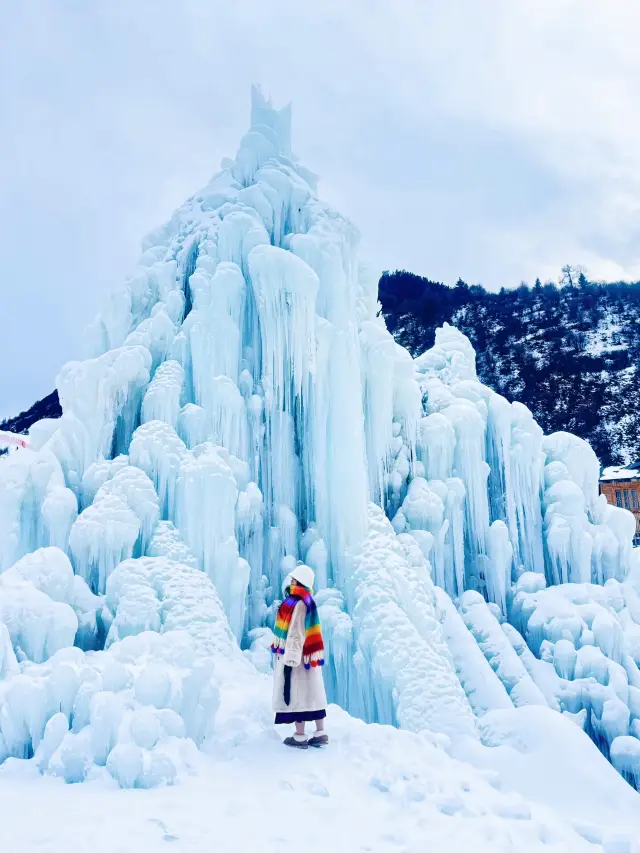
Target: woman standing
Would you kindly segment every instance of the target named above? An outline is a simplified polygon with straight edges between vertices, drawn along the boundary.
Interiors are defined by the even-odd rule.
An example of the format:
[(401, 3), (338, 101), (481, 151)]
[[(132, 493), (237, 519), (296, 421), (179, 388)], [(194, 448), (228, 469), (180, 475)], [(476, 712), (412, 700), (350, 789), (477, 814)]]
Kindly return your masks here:
[[(324, 661), (324, 648), (317, 608), (313, 596), (314, 571), (306, 565), (299, 565), (285, 581), (284, 588), (285, 599), (279, 608), (276, 620), (272, 650), (276, 656), (273, 701), (276, 724), (295, 724), (295, 734), (285, 739), (283, 744), (296, 748), (320, 747), (328, 745), (328, 737), (324, 730), (324, 720), (326, 716), (326, 697), (322, 672)], [(316, 733), (308, 739), (305, 733), (305, 723), (315, 721)]]

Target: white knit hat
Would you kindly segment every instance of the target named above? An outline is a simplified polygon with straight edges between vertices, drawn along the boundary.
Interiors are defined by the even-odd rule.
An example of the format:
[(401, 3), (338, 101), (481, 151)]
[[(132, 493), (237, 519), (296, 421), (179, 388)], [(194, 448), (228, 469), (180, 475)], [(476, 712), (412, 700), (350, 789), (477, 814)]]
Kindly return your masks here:
[(313, 588), (315, 577), (314, 571), (307, 565), (302, 564), (295, 567), (295, 568), (291, 573), (292, 578), (296, 580), (300, 584), (310, 590)]

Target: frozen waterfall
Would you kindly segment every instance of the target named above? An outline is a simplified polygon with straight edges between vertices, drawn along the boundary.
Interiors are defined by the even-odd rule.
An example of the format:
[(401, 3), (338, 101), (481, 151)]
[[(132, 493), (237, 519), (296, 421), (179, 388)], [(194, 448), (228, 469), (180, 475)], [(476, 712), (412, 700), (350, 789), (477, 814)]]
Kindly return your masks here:
[(352, 224), (318, 199), (315, 176), (292, 154), (290, 109), (276, 111), (257, 89), (252, 92), (251, 126), (232, 159), (164, 225), (146, 237), (138, 266), (87, 330), (88, 359), (64, 365), (56, 381), (64, 413), (58, 422), (35, 425), (32, 446), (0, 463), (0, 756), (37, 757), (41, 769), (79, 782), (93, 764), (106, 767), (122, 785), (148, 786), (175, 777), (175, 754), (163, 746), (171, 737), (201, 745), (214, 725), (219, 685), (240, 669), (265, 669), (265, 639), (286, 573), (300, 561), (313, 566), (329, 652), (326, 675), (329, 697), (365, 720), (479, 738), (478, 719), (492, 709), (539, 703), (572, 716), (631, 781), (640, 778), (640, 717), (640, 611), (633, 517), (597, 496), (598, 462), (586, 442), (562, 433), (545, 437), (526, 407), (510, 402), (478, 382), (471, 343), (453, 327), (438, 328), (433, 348), (414, 360), (394, 341), (378, 311), (376, 275), (358, 259), (359, 234)]

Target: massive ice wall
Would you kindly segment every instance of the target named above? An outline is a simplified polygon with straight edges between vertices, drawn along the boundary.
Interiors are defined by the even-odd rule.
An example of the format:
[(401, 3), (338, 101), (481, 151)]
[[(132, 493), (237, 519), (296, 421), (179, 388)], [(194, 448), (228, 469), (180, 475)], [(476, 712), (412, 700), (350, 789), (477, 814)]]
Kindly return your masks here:
[[(144, 242), (142, 259), (122, 290), (113, 294), (86, 334), (90, 358), (64, 366), (57, 381), (64, 416), (57, 422), (40, 422), (32, 432), (32, 451), (10, 458), (0, 471), (0, 567), (8, 597), (5, 668), (4, 754), (31, 756), (47, 744), (41, 766), (72, 780), (90, 775), (92, 765), (112, 767), (121, 784), (148, 784), (151, 757), (127, 747), (149, 750), (191, 730), (194, 711), (162, 689), (167, 675), (156, 671), (149, 689), (138, 690), (134, 655), (169, 655), (169, 645), (132, 644), (139, 633), (157, 632), (191, 649), (195, 701), (215, 715), (215, 703), (206, 698), (221, 678), (219, 664), (204, 665), (211, 652), (207, 625), (218, 624), (220, 635), (260, 665), (268, 625), (286, 573), (301, 559), (315, 568), (321, 601), (340, 601), (339, 618), (327, 614), (328, 640), (335, 652), (329, 687), (342, 690), (344, 703), (364, 719), (474, 733), (474, 719), (438, 621), (424, 536), (398, 538), (379, 507), (399, 508), (417, 461), (421, 398), (411, 357), (393, 341), (377, 311), (376, 275), (358, 262), (358, 233), (351, 224), (317, 199), (315, 176), (299, 164), (291, 150), (289, 110), (275, 111), (257, 90), (253, 92), (251, 125), (234, 160), (225, 160), (219, 173)], [(64, 677), (70, 682), (64, 700), (44, 704), (30, 723), (19, 692), (22, 681), (36, 691)], [(157, 737), (135, 738), (131, 728), (144, 704), (183, 716), (169, 731), (149, 722)], [(68, 585), (64, 595), (35, 582), (29, 555)], [(95, 715), (81, 709), (94, 700), (74, 686), (86, 681), (105, 694)], [(113, 678), (111, 661), (135, 665)], [(102, 738), (100, 749), (92, 754), (91, 741)], [(330, 631), (337, 619), (345, 631)]]
[[(220, 659), (264, 670), (267, 632), (285, 575), (301, 560), (314, 567), (330, 653), (326, 676), (330, 696), (366, 720), (475, 736), (476, 719), (492, 708), (534, 703), (579, 713), (541, 673), (540, 644), (516, 612), (514, 583), (532, 576), (547, 584), (623, 582), (634, 562), (629, 515), (597, 497), (597, 461), (585, 443), (563, 434), (545, 438), (525, 406), (508, 402), (477, 381), (474, 352), (467, 338), (448, 326), (437, 331), (435, 347), (414, 361), (392, 338), (378, 313), (376, 276), (358, 261), (358, 231), (316, 196), (316, 179), (291, 153), (290, 110), (275, 111), (256, 89), (252, 98), (251, 124), (234, 159), (145, 241), (139, 265), (86, 332), (90, 358), (64, 366), (57, 381), (64, 416), (35, 425), (29, 449), (0, 462), (0, 581), (5, 592), (0, 624), (0, 756), (40, 754), (40, 766), (74, 781), (105, 765), (122, 784), (144, 785), (172, 777), (185, 756), (183, 740), (203, 741), (213, 726), (218, 685), (229, 675)], [(43, 699), (31, 716), (24, 690)]]
[[(434, 581), (458, 603), (458, 616), (446, 595), (439, 594), (444, 630), (461, 682), (478, 717), (495, 707), (505, 707), (505, 691), (512, 705), (543, 704), (562, 712), (587, 732), (603, 752), (636, 788), (640, 782), (640, 708), (637, 691), (640, 684), (638, 585), (638, 552), (631, 547), (636, 523), (630, 512), (608, 504), (598, 492), (599, 462), (586, 442), (566, 432), (545, 436), (527, 409), (518, 403), (510, 403), (477, 380), (474, 353), (466, 337), (448, 325), (436, 331), (435, 346), (415, 360), (425, 412), (418, 429), (417, 460), (403, 502), (393, 518), (394, 529), (416, 536), (431, 564)], [(480, 657), (490, 665), (491, 678)]]

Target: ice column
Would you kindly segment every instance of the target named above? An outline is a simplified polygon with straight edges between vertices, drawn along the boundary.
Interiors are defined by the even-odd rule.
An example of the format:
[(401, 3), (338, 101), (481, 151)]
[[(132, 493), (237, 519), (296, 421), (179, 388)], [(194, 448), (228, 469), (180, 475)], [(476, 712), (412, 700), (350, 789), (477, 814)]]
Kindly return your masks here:
[(265, 394), (266, 438), (263, 472), (263, 491), (267, 505), (272, 515), (281, 506), (287, 507), (300, 518), (312, 515), (313, 495), (310, 420), (310, 392), (315, 363), (315, 303), (318, 287), (318, 277), (304, 262), (290, 253), (272, 246), (258, 246), (250, 252), (248, 264), (260, 319), (262, 358), (262, 383)]

